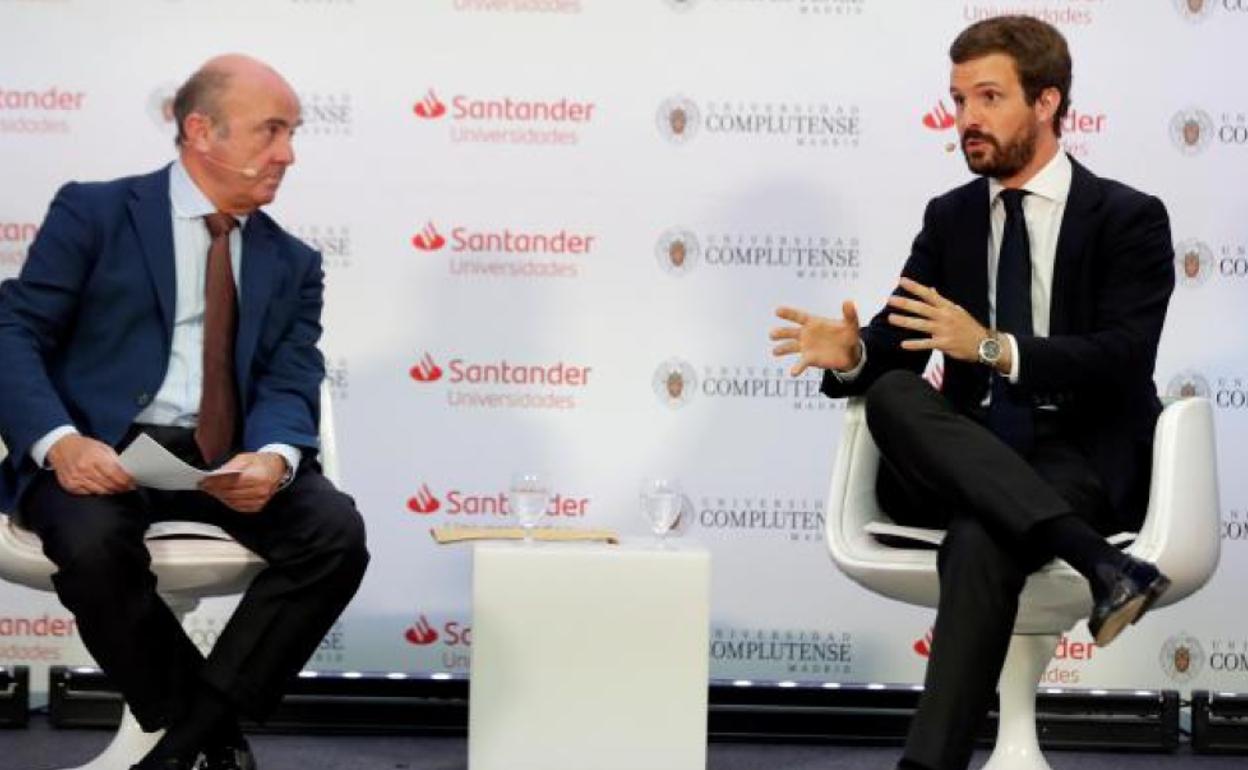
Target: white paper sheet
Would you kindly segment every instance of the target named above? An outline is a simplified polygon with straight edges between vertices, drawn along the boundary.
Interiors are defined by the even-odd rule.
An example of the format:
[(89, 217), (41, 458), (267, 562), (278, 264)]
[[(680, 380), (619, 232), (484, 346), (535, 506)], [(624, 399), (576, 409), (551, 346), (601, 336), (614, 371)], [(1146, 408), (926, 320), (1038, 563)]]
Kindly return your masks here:
[(237, 475), (241, 472), (236, 470), (224, 471), (205, 471), (195, 468), (181, 460), (149, 436), (141, 433), (120, 455), (121, 464), (135, 479), (140, 486), (167, 491), (196, 490), (202, 478), (219, 475)]

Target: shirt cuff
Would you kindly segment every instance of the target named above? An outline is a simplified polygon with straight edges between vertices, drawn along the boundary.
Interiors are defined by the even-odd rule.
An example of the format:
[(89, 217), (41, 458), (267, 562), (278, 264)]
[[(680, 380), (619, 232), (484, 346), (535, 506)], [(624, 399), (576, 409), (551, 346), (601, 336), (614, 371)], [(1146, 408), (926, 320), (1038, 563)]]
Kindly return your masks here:
[(31, 457), (37, 467), (41, 469), (47, 469), (46, 456), (54, 444), (61, 438), (67, 435), (75, 435), (79, 433), (73, 425), (62, 425), (50, 431), (32, 445), (29, 451)]
[(857, 379), (865, 367), (867, 356), (865, 344), (861, 338), (858, 340), (859, 360), (858, 364), (851, 369), (846, 371), (842, 371), (834, 369), (829, 370), (841, 383), (850, 383)]
[(279, 486), (286, 487), (293, 479), (300, 462), (302, 454), (298, 448), (290, 445), (279, 443), (271, 443), (260, 448), (258, 452), (266, 452), (278, 454), (286, 462), (287, 470)]
[(1005, 333), (1002, 335), (1006, 338), (1011, 350), (1011, 359), (1010, 370), (1008, 374), (1008, 379), (1011, 384), (1017, 384), (1020, 376), (1020, 357), (1018, 344), (1013, 334)]

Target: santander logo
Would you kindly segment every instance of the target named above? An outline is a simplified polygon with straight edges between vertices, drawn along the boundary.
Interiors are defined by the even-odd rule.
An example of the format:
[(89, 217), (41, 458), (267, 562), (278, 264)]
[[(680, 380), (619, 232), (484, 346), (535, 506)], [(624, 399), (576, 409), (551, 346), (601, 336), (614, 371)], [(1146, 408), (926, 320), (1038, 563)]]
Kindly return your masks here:
[(412, 379), (419, 382), (433, 382), (441, 379), (443, 375), (443, 371), (434, 360), (430, 354), (426, 353), (420, 361), (409, 369), (409, 374)]
[(412, 238), (412, 243), (415, 248), (424, 251), (436, 251), (441, 249), (446, 243), (445, 237), (440, 234), (432, 222), (428, 222), (422, 230)]
[(914, 652), (922, 657), (926, 658), (930, 656), (933, 639), (933, 630), (929, 629), (923, 637), (915, 641), (912, 648)]
[(406, 640), (411, 644), (417, 646), (426, 646), (431, 644), (439, 638), (438, 632), (434, 629), (425, 616), (421, 614), (416, 622), (406, 630), (404, 635)]
[(38, 230), (38, 224), (27, 222), (8, 222), (0, 221), (0, 242), (11, 242), (20, 243), (33, 241)]
[(432, 88), (430, 88), (424, 97), (414, 105), (413, 110), (416, 115), (423, 119), (436, 119), (441, 117), (446, 114), (447, 109), (444, 103), (439, 100)]
[(441, 507), (441, 501), (432, 493), (427, 484), (422, 484), (421, 487), (414, 496), (408, 499), (407, 504), (408, 509), (415, 513), (423, 515), (428, 515), (438, 511)]
[[(452, 252), (468, 254), (558, 254), (588, 254), (593, 251), (597, 236), (591, 233), (571, 231), (566, 228), (551, 230), (515, 230), (510, 228), (478, 230), (463, 226), (451, 227), (449, 243)], [(438, 251), (449, 244), (447, 239), (430, 220), (419, 233), (412, 237), (411, 243), (418, 250), (428, 252)]]
[[(576, 365), (562, 361), (551, 364), (516, 364), (506, 360), (484, 363), (470, 362), (458, 357), (450, 360), (448, 366), (449, 374), (448, 381), (452, 383), (559, 386), (576, 388), (587, 387), (593, 367)], [(417, 363), (409, 368), (409, 375), (415, 382), (430, 383), (443, 379), (444, 370), (427, 352)]]
[(944, 103), (943, 98), (937, 102), (935, 107), (924, 115), (922, 119), (923, 125), (932, 130), (937, 131), (944, 131), (954, 126), (956, 122), (956, 118), (947, 108)]
[[(1091, 660), (1095, 652), (1095, 645), (1093, 641), (1083, 642), (1076, 641), (1063, 634), (1059, 638), (1052, 656), (1054, 661), (1080, 661)], [(912, 646), (913, 651), (920, 656), (926, 658), (930, 657), (934, 636), (934, 630), (929, 628), (923, 637), (915, 641)]]
[(593, 121), (597, 103), (566, 97), (551, 99), (526, 99), (509, 96), (482, 98), (459, 94), (450, 97), (448, 105), (437, 96), (432, 87), (412, 107), (415, 116), (425, 120), (439, 119), (448, 115), (453, 121), (487, 121), (491, 122), (585, 124)]

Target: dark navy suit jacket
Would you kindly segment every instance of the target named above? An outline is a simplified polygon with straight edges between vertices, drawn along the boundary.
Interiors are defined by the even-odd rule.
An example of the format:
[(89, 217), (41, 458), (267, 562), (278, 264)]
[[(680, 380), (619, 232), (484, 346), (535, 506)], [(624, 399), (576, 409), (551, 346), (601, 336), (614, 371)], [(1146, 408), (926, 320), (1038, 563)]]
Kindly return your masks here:
[[(1119, 183), (1097, 177), (1072, 159), (1072, 182), (1059, 234), (1053, 278), (1049, 336), (1019, 338), (1020, 362), (1019, 388), (1058, 406), (1063, 431), (1080, 447), (1104, 484), (1119, 527), (1137, 530), (1145, 512), (1151, 463), (1152, 433), (1161, 408), (1152, 378), (1159, 341), (1174, 281), (1173, 250), (1167, 213), (1161, 201)], [(988, 327), (987, 249), (990, 221), (987, 179), (980, 178), (932, 200), (902, 273), (963, 307), (983, 325)], [(868, 358), (863, 372), (853, 383), (843, 383), (828, 371), (823, 378), (823, 391), (830, 396), (859, 395), (884, 372), (898, 367), (922, 372), (930, 355), (925, 351), (905, 351), (899, 342), (916, 334), (888, 324), (886, 307), (862, 330)], [(988, 373), (982, 365), (945, 358), (942, 393), (963, 412), (983, 402), (988, 386)]]
[[(163, 383), (170, 355), (175, 297), (175, 268), (168, 166), (154, 173), (99, 183), (70, 183), (57, 192), (18, 278), (0, 284), (0, 435), (10, 452), (0, 467), (0, 510), (11, 511), (36, 470), (29, 453), (32, 444), (58, 425), (72, 424), (83, 434), (116, 446)], [(319, 387), (325, 371), (318, 347), (324, 278), (319, 254), (285, 232), (260, 210), (249, 216), (242, 232), (239, 311), (235, 361), (243, 424), (242, 448), (250, 452), (275, 441), (315, 451), (319, 416)]]

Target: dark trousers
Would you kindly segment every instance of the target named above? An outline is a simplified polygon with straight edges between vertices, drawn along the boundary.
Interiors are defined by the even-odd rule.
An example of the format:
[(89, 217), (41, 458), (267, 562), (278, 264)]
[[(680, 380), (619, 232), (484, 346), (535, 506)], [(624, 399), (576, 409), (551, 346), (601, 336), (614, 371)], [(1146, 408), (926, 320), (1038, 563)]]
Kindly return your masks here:
[(904, 755), (907, 761), (931, 770), (960, 770), (968, 765), (975, 737), (987, 712), (1002, 668), (1026, 577), (1055, 556), (1030, 537), (1035, 524), (1071, 513), (1086, 518), (1099, 532), (1111, 518), (1103, 486), (1079, 450), (1064, 437), (1056, 415), (1037, 411), (1035, 449), (1025, 458), (1003, 443), (984, 426), (978, 409), (962, 413), (914, 373), (896, 370), (882, 376), (866, 391), (866, 421), (882, 457), (877, 493), (882, 508), (899, 524), (943, 528), (948, 531), (938, 553), (940, 598), (923, 693), (909, 732)]
[[(40, 473), (18, 507), (22, 523), (41, 537), (45, 553), (59, 569), (52, 579), (61, 602), (74, 614), (85, 647), (122, 693), (141, 726), (149, 731), (177, 722), (190, 694), (204, 682), (228, 697), (238, 712), (261, 721), (276, 707), (288, 682), (295, 677), (357, 590), (368, 562), (363, 521), (351, 498), (335, 489), (313, 462), (304, 461), (294, 479), (257, 514), (237, 513), (202, 492), (163, 492), (145, 489), (113, 496), (71, 495), (61, 488), (52, 472)], [(158, 596), (143, 535), (149, 524), (162, 519), (195, 520), (217, 525), (268, 562), (248, 588), (206, 659), (190, 640), (173, 614)], [(152, 434), (186, 460), (199, 459), (188, 429), (162, 429)]]

